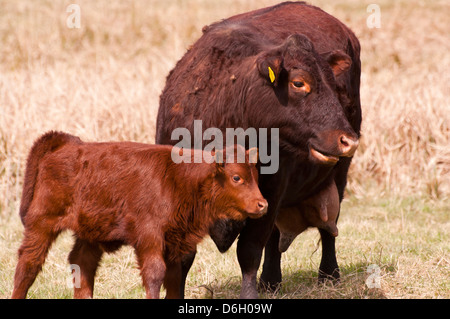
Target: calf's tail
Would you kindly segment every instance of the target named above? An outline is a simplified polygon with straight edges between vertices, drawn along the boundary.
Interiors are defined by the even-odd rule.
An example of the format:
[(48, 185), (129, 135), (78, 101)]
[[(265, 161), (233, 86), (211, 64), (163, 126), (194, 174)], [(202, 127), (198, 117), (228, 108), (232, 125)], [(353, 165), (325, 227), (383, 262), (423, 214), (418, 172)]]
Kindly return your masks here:
[(70, 142), (78, 143), (82, 143), (79, 138), (66, 133), (53, 131), (49, 131), (37, 139), (34, 143), (28, 155), (24, 179), (21, 203), (19, 213), (22, 222), (24, 225), (24, 219), (33, 199), (37, 177), (38, 176), (39, 164), (41, 160), (45, 155), (53, 152), (62, 146)]

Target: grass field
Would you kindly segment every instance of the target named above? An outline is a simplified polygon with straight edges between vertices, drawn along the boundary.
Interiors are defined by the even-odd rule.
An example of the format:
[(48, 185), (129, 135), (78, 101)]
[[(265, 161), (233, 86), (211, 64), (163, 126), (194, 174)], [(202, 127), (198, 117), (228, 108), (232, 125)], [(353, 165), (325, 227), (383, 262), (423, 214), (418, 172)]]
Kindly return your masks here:
[[(366, 22), (371, 13), (366, 10), (371, 1), (321, 1), (311, 1), (347, 24), (358, 35), (362, 48), (362, 73), (361, 96), (363, 112), (362, 140), (353, 162), (339, 224), (337, 255), (343, 277), (339, 285), (317, 286), (316, 281), (321, 252), (318, 232), (312, 229), (301, 235), (282, 258), (284, 284), (280, 291), (261, 297), (270, 298), (450, 298), (450, 72), (450, 45), (448, 41), (450, 6), (447, 1), (380, 1), (381, 28), (369, 28)], [(166, 75), (185, 51), (200, 35), (203, 26), (231, 15), (277, 3), (269, 0), (251, 1), (237, 0), (223, 1), (205, 0), (127, 1), (52, 1), (0, 0), (0, 298), (8, 298), (12, 292), (13, 276), (23, 229), (18, 216), (25, 159), (33, 140), (49, 129), (63, 130), (79, 136), (85, 140), (130, 140), (153, 143), (159, 95), (164, 85)], [(240, 286), (240, 273), (234, 246), (225, 254), (220, 254), (209, 239), (205, 239), (188, 278), (186, 294), (189, 298), (238, 298)], [(95, 295), (99, 298), (141, 298), (145, 296), (133, 251), (124, 247), (117, 254), (105, 256), (97, 277)], [(67, 257), (72, 245), (72, 236), (67, 232), (57, 240), (50, 252), (43, 270), (29, 292), (30, 298), (71, 298), (72, 294), (66, 283), (69, 279)], [(80, 5), (81, 28), (67, 28), (67, 6), (74, 2)], [(373, 263), (379, 271), (380, 288), (368, 288), (366, 281), (371, 274), (367, 271)]]

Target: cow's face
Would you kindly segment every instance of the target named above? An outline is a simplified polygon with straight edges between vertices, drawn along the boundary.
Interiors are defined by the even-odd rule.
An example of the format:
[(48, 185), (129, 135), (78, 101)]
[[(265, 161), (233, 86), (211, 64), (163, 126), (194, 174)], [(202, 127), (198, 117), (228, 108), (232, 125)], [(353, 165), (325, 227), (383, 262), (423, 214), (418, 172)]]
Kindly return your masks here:
[(281, 46), (268, 50), (259, 55), (256, 61), (260, 77), (266, 82), (264, 89), (270, 91), (268, 95), (264, 94), (261, 113), (266, 114), (271, 127), (280, 127), (280, 145), (285, 148), (295, 150), (312, 161), (320, 164), (333, 165), (337, 163), (340, 157), (349, 157), (353, 155), (358, 145), (358, 137), (350, 125), (345, 115), (336, 93), (336, 78), (348, 71), (351, 65), (351, 58), (346, 54), (339, 50), (320, 55), (315, 50), (309, 39), (301, 35), (295, 34), (288, 37)]

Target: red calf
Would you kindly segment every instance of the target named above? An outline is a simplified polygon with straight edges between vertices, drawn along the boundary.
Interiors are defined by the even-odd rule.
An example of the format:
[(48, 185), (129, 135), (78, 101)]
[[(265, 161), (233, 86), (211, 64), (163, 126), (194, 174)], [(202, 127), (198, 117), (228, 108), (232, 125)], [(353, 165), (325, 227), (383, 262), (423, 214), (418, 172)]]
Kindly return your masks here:
[[(164, 283), (168, 298), (181, 297), (181, 259), (183, 255), (194, 252), (197, 245), (207, 233), (209, 226), (222, 217), (242, 220), (247, 217), (258, 218), (266, 213), (268, 204), (261, 194), (258, 185), (257, 170), (248, 158), (257, 154), (253, 149), (246, 152), (246, 163), (184, 163), (176, 164), (171, 160), (172, 146), (152, 145), (127, 142), (105, 143), (84, 143), (78, 138), (61, 132), (49, 132), (36, 141), (28, 157), (20, 213), (25, 229), (23, 242), (19, 250), (19, 259), (15, 275), (13, 298), (24, 298), (42, 267), (51, 244), (61, 232), (68, 229), (73, 231), (76, 239), (73, 249), (69, 256), (69, 262), (80, 267), (80, 287), (75, 289), (74, 294), (76, 298), (92, 297), (95, 273), (103, 252), (113, 252), (126, 243), (134, 247), (148, 298), (159, 298), (160, 288)], [(235, 151), (245, 152), (242, 147), (235, 147)], [(194, 151), (184, 151), (193, 156)], [(215, 156), (224, 155), (221, 150)], [(203, 154), (205, 158), (211, 154)]]

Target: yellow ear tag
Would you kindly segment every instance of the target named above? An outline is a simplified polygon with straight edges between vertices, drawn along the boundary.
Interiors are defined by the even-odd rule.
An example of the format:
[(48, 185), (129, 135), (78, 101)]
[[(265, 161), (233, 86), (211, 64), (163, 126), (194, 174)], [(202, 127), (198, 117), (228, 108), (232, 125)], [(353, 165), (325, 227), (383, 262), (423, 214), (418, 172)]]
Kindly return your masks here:
[(275, 75), (273, 71), (269, 66), (268, 68), (269, 72), (269, 76), (272, 83), (273, 83), (275, 79)]

